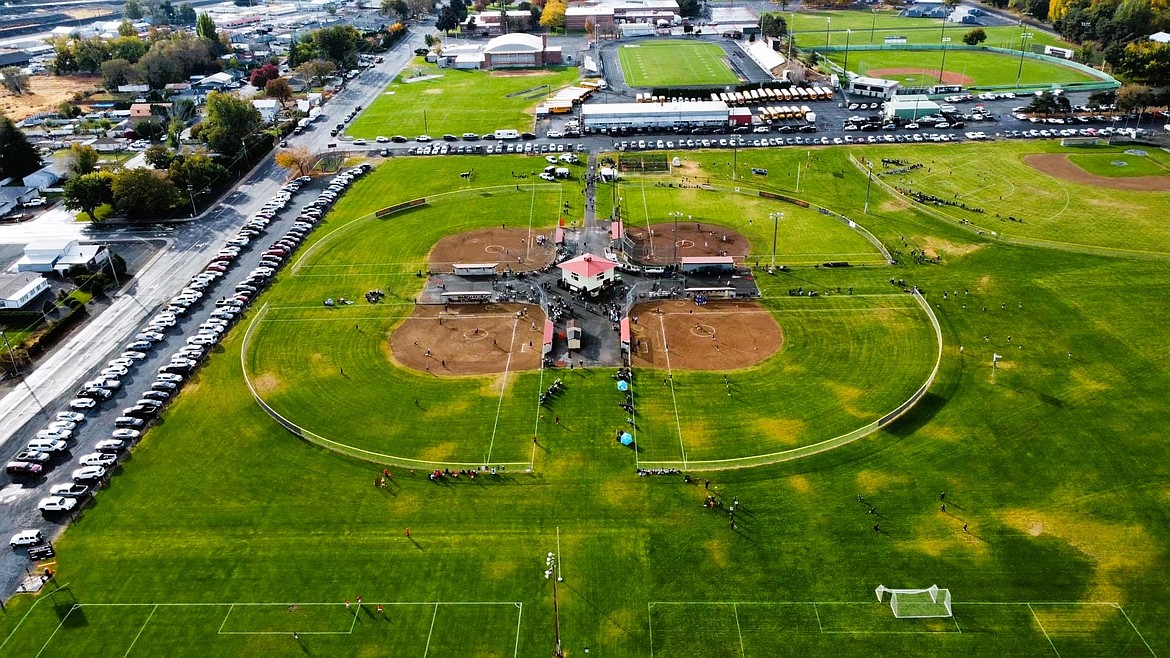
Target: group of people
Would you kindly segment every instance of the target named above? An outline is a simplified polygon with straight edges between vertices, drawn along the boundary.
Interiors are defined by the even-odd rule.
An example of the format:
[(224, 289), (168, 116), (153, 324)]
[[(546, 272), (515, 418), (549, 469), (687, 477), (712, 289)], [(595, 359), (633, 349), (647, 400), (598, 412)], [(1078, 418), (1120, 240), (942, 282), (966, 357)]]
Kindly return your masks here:
[(366, 293), (365, 296), (366, 301), (371, 304), (380, 302), (381, 300), (385, 298), (385, 294), (382, 290), (378, 289), (379, 290), (373, 290)]

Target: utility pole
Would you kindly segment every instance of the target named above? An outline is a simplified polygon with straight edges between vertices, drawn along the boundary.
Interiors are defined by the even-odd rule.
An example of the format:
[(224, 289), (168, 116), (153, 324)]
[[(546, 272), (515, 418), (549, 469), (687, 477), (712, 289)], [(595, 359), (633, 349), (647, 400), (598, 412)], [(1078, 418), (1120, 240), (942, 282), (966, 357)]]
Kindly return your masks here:
[(1022, 74), (1022, 69), (1025, 52), (1025, 41), (1033, 36), (1033, 34), (1029, 32), (1025, 31), (1021, 33), (1020, 59), (1018, 69), (1016, 83), (1016, 87), (1019, 87)]
[(865, 162), (867, 173), (867, 186), (866, 197), (863, 214), (868, 214), (868, 209), (872, 179), (872, 161), (867, 161)]
[(774, 212), (769, 215), (774, 223), (773, 240), (770, 273), (774, 271), (777, 246), (778, 226), (778, 222), (783, 216), (783, 212)]
[(952, 39), (948, 37), (942, 37), (942, 57), (940, 65), (939, 78), (939, 84), (946, 84), (944, 77), (946, 52), (946, 46)]

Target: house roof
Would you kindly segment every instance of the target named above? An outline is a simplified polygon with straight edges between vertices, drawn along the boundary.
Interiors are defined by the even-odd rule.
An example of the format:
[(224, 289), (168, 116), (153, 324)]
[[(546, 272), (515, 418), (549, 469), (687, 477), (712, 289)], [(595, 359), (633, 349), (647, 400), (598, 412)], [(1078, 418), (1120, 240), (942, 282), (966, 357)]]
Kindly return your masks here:
[(254, 106), (258, 109), (275, 109), (278, 104), (277, 100), (273, 99), (260, 99), (251, 101)]
[(544, 40), (539, 36), (522, 33), (511, 33), (491, 39), (484, 48), (484, 52), (491, 54), (511, 52), (540, 52), (544, 47)]
[(1170, 43), (1170, 33), (1164, 32), (1158, 32), (1148, 36), (1149, 40), (1161, 43)]
[(16, 299), (22, 296), (32, 287), (39, 285), (44, 279), (39, 274), (25, 273), (12, 274), (2, 273), (0, 276), (0, 299)]
[(580, 256), (560, 264), (557, 266), (562, 270), (576, 274), (582, 277), (590, 278), (607, 271), (616, 268), (617, 264), (610, 261), (600, 256), (591, 253), (587, 253)]

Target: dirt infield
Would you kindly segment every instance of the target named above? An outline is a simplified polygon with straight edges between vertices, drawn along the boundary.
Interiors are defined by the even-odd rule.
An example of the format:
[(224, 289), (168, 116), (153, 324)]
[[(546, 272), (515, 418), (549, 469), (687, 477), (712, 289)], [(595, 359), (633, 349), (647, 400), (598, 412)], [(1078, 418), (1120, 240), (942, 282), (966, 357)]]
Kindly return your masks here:
[[(869, 77), (895, 79), (899, 76), (916, 75), (927, 75), (936, 76), (935, 72), (920, 68), (902, 67), (900, 68), (870, 69), (864, 74)], [(972, 77), (951, 71), (942, 71), (941, 84), (970, 86), (975, 82)]]
[(712, 302), (700, 307), (689, 301), (671, 300), (636, 305), (631, 314), (639, 319), (631, 325), (634, 365), (676, 370), (733, 370), (757, 364), (774, 354), (783, 345), (783, 333), (771, 314), (755, 301), (732, 300)]
[[(499, 263), (501, 270), (508, 268), (514, 271), (527, 271), (539, 269), (551, 263), (555, 252), (551, 240), (552, 230), (530, 232), (523, 228), (494, 228), (466, 232), (444, 237), (433, 246), (429, 259), (430, 269), (437, 272), (452, 272), (452, 263)], [(537, 244), (537, 235), (545, 238), (543, 245)]]
[(678, 257), (727, 256), (743, 259), (750, 251), (750, 244), (745, 236), (717, 225), (679, 221), (676, 235), (673, 223), (654, 224), (649, 227), (626, 227), (626, 233), (635, 246), (635, 251), (632, 255), (638, 260), (648, 263), (669, 263), (674, 261), (676, 245)]
[(544, 313), (536, 306), (516, 304), (488, 304), (484, 305), (451, 305), (446, 312), (441, 306), (416, 306), (413, 314), (392, 333), (389, 344), (393, 360), (401, 365), (438, 376), (476, 375), (535, 369), (540, 366)]
[(1111, 189), (1138, 191), (1170, 191), (1170, 176), (1112, 177), (1099, 176), (1084, 170), (1068, 159), (1068, 154), (1055, 154), (1031, 154), (1023, 156), (1023, 162), (1034, 169), (1055, 178), (1080, 184), (1091, 185)]

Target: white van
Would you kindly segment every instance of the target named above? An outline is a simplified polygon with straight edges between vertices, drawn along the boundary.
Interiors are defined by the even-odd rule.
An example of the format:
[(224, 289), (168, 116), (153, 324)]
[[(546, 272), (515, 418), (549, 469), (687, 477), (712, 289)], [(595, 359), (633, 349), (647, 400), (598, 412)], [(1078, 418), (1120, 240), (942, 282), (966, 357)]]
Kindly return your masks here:
[(500, 140), (515, 140), (520, 138), (520, 134), (517, 130), (496, 130), (494, 133), (494, 138)]

